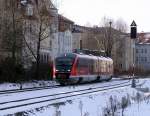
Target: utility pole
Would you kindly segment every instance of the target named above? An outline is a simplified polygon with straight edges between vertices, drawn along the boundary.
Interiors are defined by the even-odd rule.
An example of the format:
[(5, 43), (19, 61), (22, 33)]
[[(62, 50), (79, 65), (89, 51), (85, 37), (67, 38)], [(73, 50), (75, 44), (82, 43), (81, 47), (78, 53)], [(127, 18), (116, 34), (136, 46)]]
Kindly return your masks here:
[(110, 57), (111, 57), (111, 50), (110, 49), (112, 48), (110, 48), (112, 40), (111, 39), (111, 31), (112, 21), (110, 21), (109, 24), (110, 28), (109, 26), (109, 33), (108, 44), (107, 48), (108, 48), (107, 52), (108, 52), (107, 56)]
[(79, 43), (80, 47), (79, 45), (81, 51), (83, 49), (82, 44), (82, 38), (80, 41), (80, 45)]
[(109, 38), (110, 40), (108, 41), (111, 41), (111, 31), (112, 21), (109, 22), (110, 27)]
[(110, 36), (111, 34), (111, 29), (112, 21), (109, 22), (110, 28)]

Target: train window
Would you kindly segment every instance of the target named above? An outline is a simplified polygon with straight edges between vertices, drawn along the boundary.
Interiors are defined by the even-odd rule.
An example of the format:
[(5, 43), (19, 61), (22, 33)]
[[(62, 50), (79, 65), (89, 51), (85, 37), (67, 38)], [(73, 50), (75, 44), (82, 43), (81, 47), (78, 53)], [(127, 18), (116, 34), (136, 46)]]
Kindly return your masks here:
[(93, 61), (93, 60), (89, 58), (85, 57), (79, 57), (77, 63), (77, 70), (79, 74), (91, 74), (92, 71), (93, 73), (93, 63), (92, 65)]
[(90, 73), (93, 73), (94, 69), (94, 60), (93, 59), (89, 59), (89, 69)]
[(97, 60), (94, 59), (93, 67), (94, 69), (93, 68), (94, 73), (97, 73), (98, 71), (98, 66), (97, 62), (98, 64)]
[(78, 67), (88, 67), (88, 59), (84, 58), (79, 58), (78, 61), (77, 65), (78, 63)]
[(106, 61), (102, 61), (102, 70), (104, 74), (106, 70), (104, 69), (106, 69), (105, 62)]
[(56, 61), (56, 65), (72, 65), (74, 60), (73, 58), (65, 57), (67, 58), (63, 57), (59, 57), (61, 58), (57, 58)]
[(71, 70), (72, 64), (73, 66), (74, 58), (68, 57), (60, 57), (55, 59), (57, 60), (55, 61), (56, 65), (56, 69), (60, 71), (67, 71)]

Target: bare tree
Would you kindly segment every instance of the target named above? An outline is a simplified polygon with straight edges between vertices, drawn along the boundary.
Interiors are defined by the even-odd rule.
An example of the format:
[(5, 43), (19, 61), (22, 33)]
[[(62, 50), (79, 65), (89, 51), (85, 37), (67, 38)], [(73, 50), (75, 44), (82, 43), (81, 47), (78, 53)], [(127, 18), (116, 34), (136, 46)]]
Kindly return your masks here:
[(21, 53), (22, 47), (21, 49), (22, 43), (22, 16), (19, 15), (18, 4), (19, 3), (15, 0), (1, 0), (1, 4), (0, 15), (1, 24), (0, 37), (0, 44), (1, 59), (1, 64), (3, 68), (2, 73), (2, 80), (8, 81), (12, 81), (15, 82), (20, 79), (22, 78), (20, 78), (22, 71), (21, 60), (20, 55), (21, 57)]
[(22, 18), (19, 14), (18, 9), (18, 5), (16, 1), (17, 0), (5, 0), (5, 1), (3, 0), (3, 10), (1, 11), (2, 21), (2, 29), (1, 33), (2, 45), (2, 49), (6, 51), (7, 51), (8, 54), (11, 53), (11, 57), (14, 64), (16, 63), (16, 58), (18, 55), (18, 59), (21, 53), (21, 47), (22, 43), (21, 39), (22, 35)]
[(118, 31), (126, 33), (128, 31), (128, 27), (125, 21), (121, 18), (119, 18), (115, 23), (115, 27)]
[[(41, 43), (46, 41), (49, 37), (51, 34), (51, 30), (53, 30), (53, 28), (51, 28), (51, 22), (53, 17), (51, 13), (51, 4), (49, 0), (42, 0), (32, 1), (32, 0), (22, 4), (21, 5), (20, 1), (12, 0), (2, 0), (0, 3), (3, 4), (3, 9), (1, 6), (0, 17), (0, 35), (1, 51), (4, 51), (4, 56), (8, 57), (7, 56), (11, 56), (13, 65), (15, 65), (18, 61), (20, 62), (25, 60), (21, 60), (22, 58), (33, 59), (36, 63), (36, 77), (38, 78), (40, 58), (40, 55)], [(31, 9), (34, 7), (31, 5), (35, 5), (34, 8), (36, 9)], [(53, 8), (52, 8), (52, 10), (57, 10)], [(37, 3), (32, 3), (32, 2), (36, 2)]]
[(111, 53), (114, 41), (113, 40), (113, 31), (112, 33), (113, 27), (112, 29), (113, 20), (108, 18), (105, 16), (104, 16), (101, 21), (101, 27), (102, 27), (101, 31), (102, 37), (100, 38), (103, 45), (103, 48), (105, 52), (106, 56), (111, 57)]
[(42, 7), (42, 8), (40, 11), (37, 7), (39, 16), (39, 22), (38, 20), (39, 24), (39, 25), (38, 29), (39, 27), (37, 34), (38, 39), (37, 44), (37, 51), (36, 55), (37, 53), (36, 64), (36, 76), (38, 79), (39, 75), (39, 70), (40, 56), (40, 47), (41, 49), (40, 45), (41, 41), (48, 38), (50, 33), (48, 27), (49, 29), (50, 24), (49, 26), (49, 19), (47, 9), (46, 11), (45, 7)]
[[(106, 56), (111, 57), (112, 57), (112, 52), (114, 44), (117, 42), (120, 37), (120, 36), (122, 33), (123, 32), (114, 28), (117, 27), (120, 29), (121, 29), (121, 24), (116, 26), (113, 20), (114, 19), (106, 18), (108, 17), (103, 17), (101, 23), (102, 23), (102, 27), (101, 31), (102, 37), (100, 38), (103, 45), (103, 48), (106, 54)], [(123, 22), (122, 26), (124, 24)]]
[(81, 115), (82, 116), (83, 116), (83, 102), (81, 100), (79, 103), (79, 108)]
[(40, 1), (40, 3), (36, 4), (35, 8), (36, 10), (35, 14), (33, 16), (29, 16), (26, 20), (27, 21), (25, 21), (27, 25), (24, 31), (25, 39), (24, 37), (25, 44), (27, 47), (31, 55), (35, 59), (36, 65), (36, 71), (35, 76), (38, 80), (39, 76), (39, 72), (40, 56), (41, 42), (44, 41), (45, 41), (50, 38), (51, 32), (51, 22), (53, 17), (51, 16), (51, 12), (50, 10), (52, 9), (48, 9), (46, 5), (47, 5), (47, 2), (43, 1)]
[(109, 102), (109, 103), (106, 108), (103, 109), (103, 113), (105, 113), (102, 115), (107, 116), (116, 116), (117, 112), (117, 111), (119, 108), (119, 102), (117, 100), (116, 95), (115, 97), (111, 96), (110, 95)]

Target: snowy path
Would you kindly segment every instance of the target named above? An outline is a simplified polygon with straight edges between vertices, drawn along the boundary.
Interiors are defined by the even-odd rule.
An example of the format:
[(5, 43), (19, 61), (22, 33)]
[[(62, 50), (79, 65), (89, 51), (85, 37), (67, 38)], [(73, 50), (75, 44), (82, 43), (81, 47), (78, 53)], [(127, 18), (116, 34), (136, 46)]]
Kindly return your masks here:
[[(37, 97), (50, 95), (55, 94), (67, 92), (72, 91), (76, 91), (80, 89), (80, 90), (82, 89), (93, 88), (106, 86), (110, 86), (120, 83), (120, 81), (120, 80), (113, 80), (109, 82), (97, 83), (93, 84), (89, 84), (77, 86), (71, 86), (59, 88), (56, 88), (48, 90), (40, 90), (32, 92), (16, 93), (14, 93), (6, 95), (0, 95), (0, 104), (4, 103), (2, 102), (7, 102), (15, 100), (25, 99)], [(65, 97), (64, 99), (52, 101), (50, 102), (46, 101), (48, 102), (34, 104), (30, 106), (26, 106), (12, 109), (10, 110), (0, 111), (0, 114), (7, 114), (8, 112), (11, 113), (15, 113), (17, 111), (22, 111), (33, 108), (37, 108), (43, 106), (45, 106), (49, 104), (56, 103), (56, 102), (65, 100)], [(34, 99), (20, 102), (19, 103), (15, 103), (15, 102), (10, 105), (9, 103), (4, 105), (1, 105), (0, 108), (1, 109), (5, 107), (13, 105), (11, 106), (13, 106), (21, 104), (26, 104), (40, 101), (41, 100), (55, 99), (57, 97), (55, 96), (50, 96), (52, 97), (39, 98), (35, 100)], [(73, 92), (75, 93), (71, 93), (75, 95), (76, 94), (81, 94), (77, 92)], [(123, 80), (122, 82), (121, 80), (122, 84), (123, 82), (127, 82), (127, 80)]]

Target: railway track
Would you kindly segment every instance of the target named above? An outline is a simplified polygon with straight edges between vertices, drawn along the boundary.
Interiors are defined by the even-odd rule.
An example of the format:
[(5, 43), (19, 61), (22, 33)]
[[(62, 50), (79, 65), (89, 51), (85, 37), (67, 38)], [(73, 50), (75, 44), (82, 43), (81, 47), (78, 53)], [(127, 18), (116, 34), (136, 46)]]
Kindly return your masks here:
[[(18, 93), (32, 91), (41, 90), (45, 89), (49, 89), (63, 87), (61, 86), (57, 84), (58, 85), (46, 86), (40, 87), (26, 88), (18, 89), (6, 90), (0, 91), (0, 95), (9, 94), (14, 93)], [(111, 80), (113, 81), (116, 79)], [(89, 83), (84, 83), (87, 84)], [(83, 83), (82, 85), (84, 85)], [(121, 79), (120, 78), (120, 80), (121, 80)], [(90, 84), (91, 84), (91, 83), (90, 82)]]
[(55, 94), (51, 94), (43, 96), (33, 97), (25, 99), (14, 100), (10, 101), (1, 102), (0, 105), (0, 112), (6, 112), (6, 113), (11, 109), (21, 108), (21, 106), (23, 110), (25, 108), (23, 107), (32, 106), (30, 105), (35, 105), (39, 104), (46, 103), (50, 105), (51, 104), (57, 100), (69, 98), (79, 96), (88, 94), (93, 93), (109, 90), (123, 87), (131, 85), (131, 81), (130, 80), (126, 80), (126, 81), (118, 83), (119, 84), (113, 84), (110, 86), (111, 85), (99, 87), (92, 87), (85, 89), (76, 90), (74, 91), (62, 92)]
[(20, 89), (16, 89), (8, 90), (0, 91), (0, 95), (9, 94), (14, 93), (18, 93), (32, 91), (40, 90), (47, 89), (58, 88), (61, 86), (59, 85), (51, 85), (53, 86), (48, 86), (38, 87), (28, 88)]

